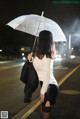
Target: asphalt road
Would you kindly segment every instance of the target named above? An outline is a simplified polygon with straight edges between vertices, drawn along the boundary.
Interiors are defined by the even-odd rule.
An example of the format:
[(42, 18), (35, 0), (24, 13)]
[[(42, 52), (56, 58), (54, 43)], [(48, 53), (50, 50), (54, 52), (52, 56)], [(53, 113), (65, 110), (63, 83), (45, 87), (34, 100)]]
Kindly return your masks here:
[[(21, 110), (29, 104), (24, 103), (24, 85), (20, 80), (20, 75), (23, 63), (19, 62), (9, 62), (7, 63), (3, 63), (5, 64), (1, 63), (0, 66), (0, 111), (8, 111), (9, 115), (9, 119), (19, 112)], [(33, 100), (37, 98), (38, 94), (37, 96), (38, 91), (38, 90), (34, 93)]]
[[(8, 63), (0, 64), (0, 111), (8, 111), (9, 113), (9, 119), (12, 117), (28, 105), (30, 104), (25, 104), (23, 101), (24, 94), (23, 92), (24, 88), (24, 84), (19, 80), (22, 67), (22, 63), (16, 62), (12, 62)], [(80, 119), (80, 77), (80, 68), (76, 70), (64, 83), (60, 85), (60, 91), (57, 100), (57, 105), (56, 103), (55, 108), (52, 112), (51, 115), (51, 119), (55, 118), (56, 119), (66, 119), (71, 118), (76, 119)], [(54, 68), (55, 68), (54, 71), (55, 76), (58, 82), (65, 76), (75, 68), (79, 63), (68, 62), (64, 62), (60, 63), (57, 62), (57, 63)], [(39, 109), (38, 107), (28, 118), (29, 119), (39, 119)], [(35, 100), (38, 97), (39, 91), (38, 89), (33, 95), (33, 99), (31, 100)]]
[[(78, 69), (74, 71), (73, 69), (75, 69), (76, 63), (76, 62), (73, 63), (68, 63), (64, 65), (63, 69), (60, 68), (59, 70), (57, 67), (56, 73), (57, 71), (56, 76), (58, 80), (59, 76), (61, 78), (63, 74), (65, 74), (63, 77), (65, 77), (62, 79), (66, 79), (59, 87), (59, 94), (58, 96), (56, 105), (55, 105), (53, 110), (52, 111), (50, 115), (50, 119), (80, 119), (80, 65)], [(40, 119), (39, 107), (26, 119)], [(65, 72), (69, 74), (67, 75), (65, 73)], [(64, 78), (67, 76), (68, 78)], [(59, 79), (58, 82), (60, 83)], [(61, 76), (60, 74), (61, 72)], [(66, 66), (68, 67), (65, 67)]]

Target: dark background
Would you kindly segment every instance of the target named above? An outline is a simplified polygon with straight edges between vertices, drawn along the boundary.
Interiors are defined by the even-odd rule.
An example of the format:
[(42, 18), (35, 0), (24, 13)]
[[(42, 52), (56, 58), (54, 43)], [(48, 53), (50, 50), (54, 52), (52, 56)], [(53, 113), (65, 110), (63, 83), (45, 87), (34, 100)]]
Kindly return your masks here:
[[(17, 54), (17, 50), (18, 51), (20, 47), (25, 46), (31, 46), (31, 48), (34, 40), (34, 37), (28, 34), (22, 33), (18, 31), (13, 31), (13, 29), (6, 26), (5, 25), (9, 22), (17, 17), (22, 16), (20, 15), (36, 14), (41, 15), (41, 12), (44, 11), (44, 16), (53, 20), (57, 22), (60, 26), (64, 32), (66, 36), (67, 40), (69, 36), (69, 34), (78, 33), (80, 34), (80, 3), (76, 3), (75, 0), (0, 0), (0, 48), (3, 48), (8, 50), (9, 52), (11, 48), (12, 51), (15, 50)], [(67, 3), (64, 1), (72, 1), (68, 3)], [(78, 0), (77, 0), (78, 2), (80, 1)], [(54, 2), (57, 1), (57, 3)], [(59, 2), (61, 1), (62, 3)]]
[[(58, 22), (61, 27), (64, 28), (70, 27), (71, 25), (75, 20), (76, 19), (80, 19), (80, 4), (71, 4), (73, 3), (66, 4), (64, 1), (63, 4), (58, 3), (56, 4), (53, 3), (53, 1), (59, 1), (57, 0), (6, 0), (8, 1), (4, 0), (0, 0), (0, 26), (1, 28), (1, 24), (5, 24), (17, 17), (21, 15), (34, 14), (42, 15), (41, 14), (41, 13), (43, 10), (45, 14), (44, 15), (44, 16), (56, 21), (57, 22)], [(70, 0), (73, 1), (75, 0)], [(58, 0), (60, 1), (62, 0)]]

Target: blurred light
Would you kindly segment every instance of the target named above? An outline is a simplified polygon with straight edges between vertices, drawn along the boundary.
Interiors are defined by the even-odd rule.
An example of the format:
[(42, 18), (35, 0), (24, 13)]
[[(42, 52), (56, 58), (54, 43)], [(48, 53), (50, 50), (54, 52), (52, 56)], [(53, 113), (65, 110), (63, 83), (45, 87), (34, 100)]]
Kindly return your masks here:
[(66, 56), (66, 54), (63, 55)]
[(62, 59), (60, 54), (57, 54), (55, 60), (56, 61), (61, 61)]
[(73, 50), (74, 50), (74, 48), (70, 48)]
[(22, 56), (24, 56), (24, 53), (22, 53)]
[(25, 56), (24, 58), (23, 56), (23, 60), (26, 60)]
[(63, 59), (61, 58), (56, 58), (55, 61), (61, 61)]
[(2, 49), (0, 49), (0, 52), (2, 52)]
[(21, 48), (21, 51), (24, 51), (25, 49), (26, 48)]
[(65, 43), (62, 45), (67, 45)]
[(80, 34), (72, 34), (75, 36), (80, 37)]
[(61, 58), (61, 55), (60, 54), (56, 54), (56, 58)]
[(73, 59), (75, 58), (75, 55), (71, 55), (70, 58)]

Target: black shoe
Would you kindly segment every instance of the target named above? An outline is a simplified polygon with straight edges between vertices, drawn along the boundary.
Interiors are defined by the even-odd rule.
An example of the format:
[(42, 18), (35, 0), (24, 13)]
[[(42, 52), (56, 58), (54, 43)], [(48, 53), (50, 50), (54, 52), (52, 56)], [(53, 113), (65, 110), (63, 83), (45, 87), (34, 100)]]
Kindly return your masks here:
[(25, 99), (24, 98), (24, 103), (30, 103), (31, 101), (31, 99), (29, 98)]

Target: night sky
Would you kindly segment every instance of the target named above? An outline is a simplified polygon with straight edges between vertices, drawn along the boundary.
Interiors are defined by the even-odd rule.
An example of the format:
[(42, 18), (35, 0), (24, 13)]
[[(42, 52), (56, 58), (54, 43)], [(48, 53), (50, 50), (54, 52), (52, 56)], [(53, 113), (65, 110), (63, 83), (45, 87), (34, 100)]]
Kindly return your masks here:
[[(32, 14), (36, 14), (41, 15), (41, 13), (43, 10), (45, 14), (44, 15), (44, 16), (56, 21), (62, 28), (70, 27), (70, 25), (76, 20), (74, 19), (79, 19), (80, 21), (80, 4), (54, 4), (53, 1), (56, 1), (54, 0), (0, 0), (0, 26), (1, 24), (5, 24), (7, 23), (13, 19), (21, 15)], [(61, 1), (61, 0), (55, 0), (57, 1)], [(73, 1), (75, 0), (70, 0)], [(63, 0), (64, 1), (66, 0)]]
[[(76, 4), (69, 3), (69, 4), (64, 3), (64, 1), (70, 1), (68, 0), (0, 0), (0, 29), (7, 23), (16, 18), (17, 17), (22, 16), (20, 15), (36, 14), (41, 15), (41, 12), (44, 11), (44, 16), (53, 20), (57, 22), (60, 26), (66, 35), (70, 33), (72, 33), (76, 32), (80, 33), (80, 3)], [(61, 5), (60, 3), (54, 4), (54, 1), (63, 1), (63, 2)], [(6, 42), (2, 42), (5, 44), (6, 46)], [(75, 0), (69, 0), (71, 1), (75, 1)], [(77, 1), (80, 1), (80, 0), (76, 0)]]

